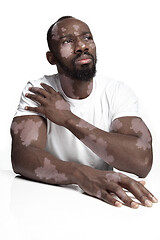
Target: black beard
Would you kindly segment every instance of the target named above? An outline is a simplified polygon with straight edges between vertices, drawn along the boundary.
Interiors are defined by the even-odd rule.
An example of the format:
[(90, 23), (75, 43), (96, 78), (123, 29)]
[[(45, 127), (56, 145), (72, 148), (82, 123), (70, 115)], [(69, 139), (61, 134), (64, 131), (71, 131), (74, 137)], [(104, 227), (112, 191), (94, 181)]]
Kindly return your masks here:
[(78, 54), (72, 61), (73, 66), (73, 70), (70, 69), (65, 65), (60, 60), (56, 58), (56, 60), (59, 65), (63, 70), (67, 76), (73, 78), (71, 79), (76, 79), (82, 81), (88, 81), (92, 80), (92, 79), (96, 74), (96, 68), (97, 58), (94, 58), (93, 55), (92, 55), (87, 52), (84, 53), (85, 55), (89, 55), (92, 59), (93, 64), (91, 68), (90, 68), (88, 64), (85, 64), (81, 65), (81, 70), (78, 70), (76, 69), (75, 60), (81, 56), (82, 54), (82, 53)]

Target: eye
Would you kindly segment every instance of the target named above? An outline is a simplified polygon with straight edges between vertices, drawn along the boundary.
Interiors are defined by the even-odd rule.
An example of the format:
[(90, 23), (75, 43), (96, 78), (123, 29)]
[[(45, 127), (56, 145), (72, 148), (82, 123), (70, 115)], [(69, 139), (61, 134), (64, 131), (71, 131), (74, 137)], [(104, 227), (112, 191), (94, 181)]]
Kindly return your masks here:
[(72, 43), (74, 41), (72, 39), (68, 39), (68, 40), (63, 41), (63, 45), (64, 44)]
[(84, 36), (84, 40), (88, 41), (89, 40), (93, 40), (92, 36)]

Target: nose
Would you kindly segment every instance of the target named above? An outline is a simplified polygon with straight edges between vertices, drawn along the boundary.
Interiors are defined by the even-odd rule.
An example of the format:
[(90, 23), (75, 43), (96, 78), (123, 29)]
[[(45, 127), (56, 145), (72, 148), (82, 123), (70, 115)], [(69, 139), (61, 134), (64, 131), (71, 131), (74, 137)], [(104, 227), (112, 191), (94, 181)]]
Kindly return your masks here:
[(75, 46), (75, 53), (77, 53), (84, 52), (89, 50), (85, 43), (83, 41), (77, 40)]

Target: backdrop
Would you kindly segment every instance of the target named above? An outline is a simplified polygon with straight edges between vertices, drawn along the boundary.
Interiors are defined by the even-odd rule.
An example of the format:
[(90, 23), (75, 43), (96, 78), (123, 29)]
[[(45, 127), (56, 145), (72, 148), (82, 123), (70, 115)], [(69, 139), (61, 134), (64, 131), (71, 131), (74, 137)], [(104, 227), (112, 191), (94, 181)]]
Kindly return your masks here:
[(160, 2), (155, 0), (109, 0), (94, 1), (78, 0), (62, 1), (47, 0), (43, 1), (39, 0), (22, 0), (6, 0), (1, 2), (0, 11), (0, 21), (1, 41), (0, 48), (1, 74), (0, 97), (1, 107), (0, 130), (1, 136), (0, 151), (1, 155), (0, 162), (0, 169), (11, 169), (10, 156), (11, 143), (10, 132), (10, 125), (18, 104), (21, 92), (27, 81), (51, 74), (56, 73), (56, 67), (50, 65), (45, 58), (45, 54), (48, 49), (46, 41), (46, 33), (50, 25), (60, 17), (66, 15), (71, 15), (84, 21), (89, 25), (94, 37), (97, 47), (98, 62), (97, 67), (97, 73), (111, 77), (124, 82), (134, 90), (139, 100), (141, 116), (148, 126), (153, 135), (154, 157), (154, 164), (152, 170), (160, 174), (159, 165), (160, 152), (159, 125), (160, 113), (159, 108), (160, 98), (159, 89), (160, 73), (159, 69), (160, 63)]

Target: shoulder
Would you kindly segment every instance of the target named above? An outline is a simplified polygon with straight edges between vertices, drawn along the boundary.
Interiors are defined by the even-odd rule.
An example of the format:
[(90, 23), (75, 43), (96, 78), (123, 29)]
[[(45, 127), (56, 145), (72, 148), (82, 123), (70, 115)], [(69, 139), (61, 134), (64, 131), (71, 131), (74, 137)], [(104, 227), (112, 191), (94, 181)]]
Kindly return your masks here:
[(57, 78), (58, 80), (57, 74), (53, 74), (55, 75), (45, 75), (42, 77), (38, 79), (29, 81), (28, 80), (27, 87), (28, 85), (36, 87), (41, 87), (40, 83), (45, 83), (50, 86), (54, 88), (56, 91), (57, 85)]
[(124, 95), (129, 94), (134, 95), (134, 93), (132, 89), (128, 86), (124, 82), (116, 80), (110, 77), (101, 75), (97, 75), (94, 79), (95, 81), (96, 89), (100, 91), (101, 93), (105, 93), (108, 97), (112, 98), (112, 97), (120, 94), (121, 95), (126, 94)]

